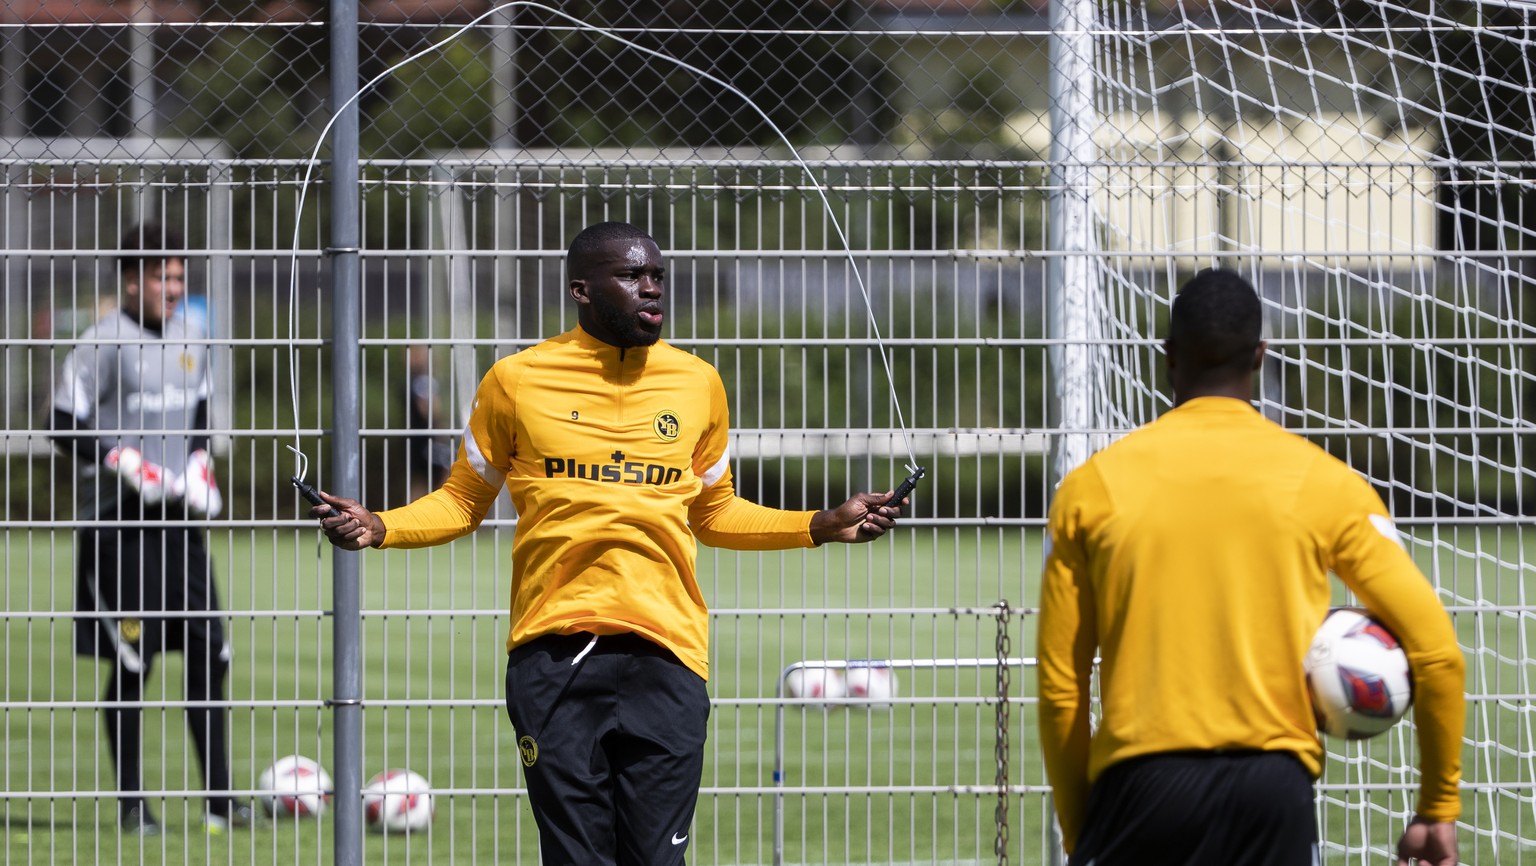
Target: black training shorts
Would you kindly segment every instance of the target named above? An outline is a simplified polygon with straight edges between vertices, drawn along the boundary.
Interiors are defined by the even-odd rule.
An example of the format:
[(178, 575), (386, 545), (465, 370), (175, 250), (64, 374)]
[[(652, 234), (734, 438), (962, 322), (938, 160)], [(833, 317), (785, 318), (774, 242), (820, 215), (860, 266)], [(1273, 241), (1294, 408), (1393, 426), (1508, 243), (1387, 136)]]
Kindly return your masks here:
[(1276, 866), (1316, 866), (1318, 850), (1312, 779), (1298, 759), (1289, 752), (1240, 751), (1236, 752), (1179, 752), (1138, 757), (1110, 766), (1091, 788), (1085, 827), (1068, 866)]
[(224, 638), (212, 571), (201, 530), (183, 526), (135, 527), (88, 527), (77, 532), (76, 567), (76, 605), (79, 612), (97, 615), (75, 619), (75, 651), (81, 655), (119, 658), (123, 646), (142, 659), (163, 651), (183, 651), (192, 637), (214, 647), (222, 646)]

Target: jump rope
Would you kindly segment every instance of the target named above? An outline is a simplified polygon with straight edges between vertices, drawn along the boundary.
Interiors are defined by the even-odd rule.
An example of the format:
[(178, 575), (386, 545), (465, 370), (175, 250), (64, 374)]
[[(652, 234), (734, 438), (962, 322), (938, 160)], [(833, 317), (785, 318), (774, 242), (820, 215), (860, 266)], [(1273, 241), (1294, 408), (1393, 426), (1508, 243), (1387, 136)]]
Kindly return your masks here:
[(398, 70), (445, 48), (484, 20), (500, 12), (516, 8), (537, 9), (570, 23), (576, 28), (603, 36), (641, 53), (672, 64), (738, 97), (770, 127), (805, 173), (816, 192), (844, 250), (867, 312), (909, 462), (904, 466), (910, 473), (897, 487), (885, 506), (899, 506), (925, 475), (925, 468), (918, 465), (907, 429), (887, 352), (868, 290), (850, 244), (823, 185), (784, 132), (745, 92), (715, 75), (682, 60), (619, 35), (611, 29), (595, 25), (560, 10), (532, 0), (511, 0), (480, 14), (438, 42), (407, 56), (369, 80), (333, 113), (322, 130), (305, 169), (296, 211), (289, 284), (289, 368), (295, 443), (287, 448), (296, 455), (297, 468), (290, 480), (305, 500), (315, 505), (326, 505), (314, 486), (306, 482), (309, 459), (301, 447), (296, 335), (298, 323), (297, 298), (298, 268), (301, 216), (320, 151), (337, 120), (354, 102)]

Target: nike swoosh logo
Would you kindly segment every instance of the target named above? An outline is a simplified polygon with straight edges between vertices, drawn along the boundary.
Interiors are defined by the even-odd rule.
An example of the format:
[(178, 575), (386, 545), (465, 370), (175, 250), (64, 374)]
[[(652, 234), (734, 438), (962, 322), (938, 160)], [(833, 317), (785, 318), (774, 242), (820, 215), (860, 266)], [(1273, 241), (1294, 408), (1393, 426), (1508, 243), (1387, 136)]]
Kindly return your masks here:
[(687, 834), (679, 835), (675, 833), (671, 839), (671, 844), (675, 846), (680, 845), (686, 842), (688, 838)]

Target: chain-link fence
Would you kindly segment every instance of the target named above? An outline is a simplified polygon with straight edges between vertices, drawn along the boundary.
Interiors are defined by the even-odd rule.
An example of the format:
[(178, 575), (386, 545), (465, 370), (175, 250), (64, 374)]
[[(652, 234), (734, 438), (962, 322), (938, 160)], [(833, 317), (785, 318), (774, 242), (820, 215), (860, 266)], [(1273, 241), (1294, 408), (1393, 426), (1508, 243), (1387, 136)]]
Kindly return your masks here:
[[(815, 3), (362, 3), (354, 29), (346, 5), (39, 1), (0, 11), (0, 147), (5, 339), (0, 434), (5, 450), (3, 671), (5, 862), (537, 862), (537, 841), (502, 692), (513, 509), (503, 500), (476, 535), (445, 548), (332, 560), (290, 485), (296, 444), (310, 456), (309, 480), (349, 483), (370, 507), (397, 506), (436, 484), (487, 366), (575, 323), (561, 283), (564, 251), (577, 229), (602, 219), (630, 220), (655, 235), (670, 265), (666, 339), (716, 365), (730, 394), (737, 489), (767, 505), (812, 509), (900, 481), (911, 458), (928, 469), (900, 534), (865, 549), (767, 554), (700, 550), (700, 583), (712, 609), (711, 729), (690, 857), (698, 863), (1048, 863), (1058, 856), (1034, 725), (1031, 653), (1044, 507), (1060, 467), (1168, 405), (1157, 349), (1173, 288), (1196, 267), (1225, 262), (1262, 287), (1274, 353), (1264, 370), (1261, 409), (1346, 458), (1383, 492), (1454, 617), (1472, 668), (1463, 846), (1468, 863), (1511, 863), (1536, 840), (1528, 592), (1536, 588), (1536, 473), (1530, 456), (1536, 364), (1536, 275), (1530, 264), (1533, 130), (1529, 12), (1511, 5), (1042, 4), (940, 0)], [(148, 219), (185, 244), (189, 365), (207, 374), (207, 433), (224, 507), (216, 516), (105, 517), (80, 505), (99, 490), (57, 418), (70, 353), (132, 342), (87, 331), (124, 303), (120, 237)], [(205, 539), (231, 654), (223, 698), (194, 697), (200, 665), (166, 654), (137, 701), (120, 699), (110, 664), (76, 654), (86, 533), (191, 525)], [(1318, 800), (1328, 862), (1380, 862), (1412, 809), (1412, 728), (1361, 744), (1335, 745)], [(208, 835), (199, 744), (182, 717), (208, 705), (228, 709), (229, 790), (244, 800), (271, 797), (261, 773), (286, 754), (310, 757), (337, 777), (327, 815)], [(335, 818), (357, 807), (357, 783), (388, 767), (416, 770), (435, 788), (436, 822), (422, 835), (368, 834)], [(121, 706), (143, 708), (144, 796), (169, 832), (149, 838), (123, 833), (109, 741)], [(783, 671), (815, 659), (891, 671), (896, 694), (835, 702), (780, 695)], [(358, 173), (355, 210), (336, 190), (336, 150)], [(995, 665), (880, 666), (879, 661), (992, 659)], [(339, 31), (356, 40), (355, 76), (347, 67)], [(358, 92), (354, 127), (335, 94)], [(357, 608), (355, 639), (333, 632)]]

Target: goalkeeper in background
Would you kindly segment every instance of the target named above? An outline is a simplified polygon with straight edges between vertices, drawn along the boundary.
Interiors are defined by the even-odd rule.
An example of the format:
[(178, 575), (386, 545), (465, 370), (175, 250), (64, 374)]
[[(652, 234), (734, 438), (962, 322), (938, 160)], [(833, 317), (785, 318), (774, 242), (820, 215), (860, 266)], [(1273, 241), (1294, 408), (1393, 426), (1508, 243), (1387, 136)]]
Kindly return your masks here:
[(885, 504), (893, 494), (857, 494), (832, 510), (799, 512), (767, 508), (736, 497), (728, 452), (728, 410), (724, 384), (710, 363), (659, 340), (665, 315), (664, 262), (656, 241), (634, 225), (612, 222), (590, 226), (575, 236), (567, 256), (568, 293), (577, 306), (577, 327), (495, 363), (479, 385), (459, 455), (443, 487), (399, 509), (374, 514), (355, 501), (321, 494), (339, 513), (320, 505), (311, 510), (332, 542), (347, 549), (433, 546), (466, 535), (480, 524), (504, 485), (520, 515), (512, 552), (511, 627), (505, 648), (507, 700), (546, 864), (681, 864), (687, 849), (703, 764), (708, 713), (708, 611), (695, 571), (697, 541), (729, 549), (764, 550), (874, 541), (893, 527), (900, 509)]
[(103, 728), (117, 775), (121, 827), (132, 834), (157, 835), (161, 829), (142, 792), (142, 699), (157, 655), (167, 650), (185, 653), (186, 722), (203, 771), (206, 792), (205, 828), (215, 833), (254, 821), (250, 805), (231, 800), (226, 709), (195, 704), (223, 701), (230, 656), (202, 531), (186, 522), (215, 517), (223, 507), (208, 453), (209, 348), (201, 325), (176, 314), (185, 294), (185, 258), (169, 252), (186, 248), (180, 235), (151, 222), (130, 229), (120, 242), (118, 305), (87, 330), (66, 359), (53, 398), (52, 439), (77, 461), (76, 518), (90, 523), (76, 532), (77, 608), (90, 616), (75, 619), (75, 652), (109, 660), (113, 665), (104, 694)]
[[(1254, 374), (1264, 357), (1261, 302), (1251, 285), (1234, 272), (1206, 270), (1185, 285), (1174, 300), (1165, 353), (1174, 393), (1174, 409), (1099, 452), (1063, 480), (1051, 507), (1038, 636), (1040, 739), (1066, 848), (1073, 864), (1140, 864), (1306, 866), (1319, 862), (1313, 786), (1324, 762), (1301, 662), (1328, 609), (1331, 569), (1399, 639), (1412, 666), (1421, 776), (1416, 814), (1398, 843), (1399, 863), (1456, 864), (1461, 738), (1464, 721), (1464, 664), (1449, 617), (1405, 550), (1379, 496), (1361, 476), (1320, 448), (1266, 420), (1250, 404)], [(1098, 652), (1102, 719), (1090, 734), (1089, 682)]]

